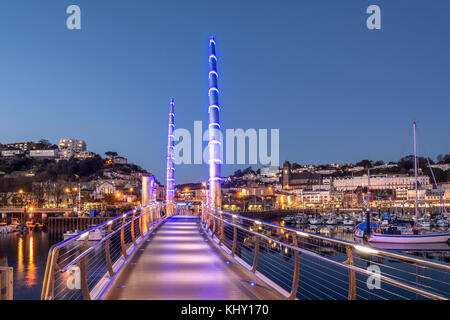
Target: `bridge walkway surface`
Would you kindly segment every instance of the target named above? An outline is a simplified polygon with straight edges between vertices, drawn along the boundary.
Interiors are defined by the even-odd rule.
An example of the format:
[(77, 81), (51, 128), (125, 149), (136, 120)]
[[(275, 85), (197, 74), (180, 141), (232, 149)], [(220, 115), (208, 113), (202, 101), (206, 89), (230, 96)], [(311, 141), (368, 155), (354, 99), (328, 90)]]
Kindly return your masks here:
[(226, 256), (208, 240), (201, 229), (199, 216), (170, 216), (166, 221), (144, 245), (125, 268), (105, 299), (146, 300), (257, 300), (263, 299), (267, 300), (280, 299), (278, 295), (274, 293), (264, 284), (234, 262), (229, 262)]

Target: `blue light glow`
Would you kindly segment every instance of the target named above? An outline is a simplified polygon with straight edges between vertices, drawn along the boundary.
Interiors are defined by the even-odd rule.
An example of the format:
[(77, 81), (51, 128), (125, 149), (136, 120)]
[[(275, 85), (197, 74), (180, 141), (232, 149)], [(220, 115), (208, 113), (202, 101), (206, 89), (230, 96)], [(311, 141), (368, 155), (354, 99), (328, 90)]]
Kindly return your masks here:
[(209, 127), (213, 126), (217, 126), (219, 129), (221, 127), (219, 123), (211, 123), (210, 122)]
[(209, 97), (211, 95), (211, 91), (216, 91), (217, 94), (219, 94), (219, 90), (217, 88), (213, 87), (209, 89), (208, 93)]
[(220, 107), (217, 105), (210, 105), (209, 108), (209, 112), (211, 112), (211, 108), (215, 108), (219, 111), (220, 111)]
[(211, 59), (214, 58), (214, 59), (217, 63), (217, 58), (214, 54), (210, 54), (209, 58), (209, 62), (211, 62)]
[(218, 79), (218, 74), (215, 70), (211, 70), (209, 73), (209, 78), (211, 78), (211, 74), (214, 74)]
[(214, 162), (212, 163), (217, 163), (222, 164), (222, 160), (220, 159), (211, 159), (207, 162), (209, 163)]
[(253, 287), (254, 285), (255, 287), (255, 283), (253, 282), (249, 282), (249, 285)]

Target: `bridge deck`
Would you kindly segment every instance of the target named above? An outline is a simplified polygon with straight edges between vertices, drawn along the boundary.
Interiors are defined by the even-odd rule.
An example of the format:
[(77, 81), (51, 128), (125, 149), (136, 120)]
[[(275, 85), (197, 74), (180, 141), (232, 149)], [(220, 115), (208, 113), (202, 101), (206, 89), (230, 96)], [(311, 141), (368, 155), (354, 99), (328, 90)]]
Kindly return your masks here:
[[(175, 216), (168, 219), (156, 232), (150, 242), (146, 242), (120, 276), (115, 286), (108, 295), (107, 299), (122, 299), (201, 300), (227, 300), (240, 299), (245, 300), (268, 299), (280, 299), (264, 285), (234, 263), (226, 264), (227, 259), (213, 245), (206, 241), (200, 230), (199, 217), (193, 216)], [(254, 282), (256, 286), (250, 286), (249, 282)]]

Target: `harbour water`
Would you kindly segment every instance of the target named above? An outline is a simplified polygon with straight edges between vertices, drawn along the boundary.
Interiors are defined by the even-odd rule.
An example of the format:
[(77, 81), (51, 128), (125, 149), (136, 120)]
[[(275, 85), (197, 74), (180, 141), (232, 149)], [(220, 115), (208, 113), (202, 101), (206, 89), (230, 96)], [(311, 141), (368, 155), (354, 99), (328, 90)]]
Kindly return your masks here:
[(40, 299), (42, 284), (44, 276), (47, 256), (49, 248), (52, 244), (49, 239), (47, 232), (41, 231), (32, 231), (24, 235), (18, 233), (0, 234), (0, 255), (7, 255), (9, 266), (14, 268), (14, 287), (13, 296), (14, 300), (31, 300)]

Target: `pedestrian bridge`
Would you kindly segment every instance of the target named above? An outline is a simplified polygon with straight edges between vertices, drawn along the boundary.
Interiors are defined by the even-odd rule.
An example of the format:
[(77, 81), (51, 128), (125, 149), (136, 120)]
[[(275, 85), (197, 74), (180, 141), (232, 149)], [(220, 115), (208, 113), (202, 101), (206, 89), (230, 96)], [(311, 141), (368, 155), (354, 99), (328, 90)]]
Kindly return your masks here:
[[(229, 300), (287, 299), (318, 300), (348, 299), (352, 300), (399, 299), (447, 299), (450, 295), (450, 266), (432, 261), (376, 249), (359, 244), (325, 237), (232, 214), (203, 205), (201, 216), (189, 215), (183, 206), (168, 207), (165, 202), (156, 202), (122, 215), (53, 246), (49, 251), (41, 299), (69, 300), (92, 299), (179, 299), (202, 300), (210, 299)], [(93, 235), (100, 235), (100, 239), (93, 241)]]

